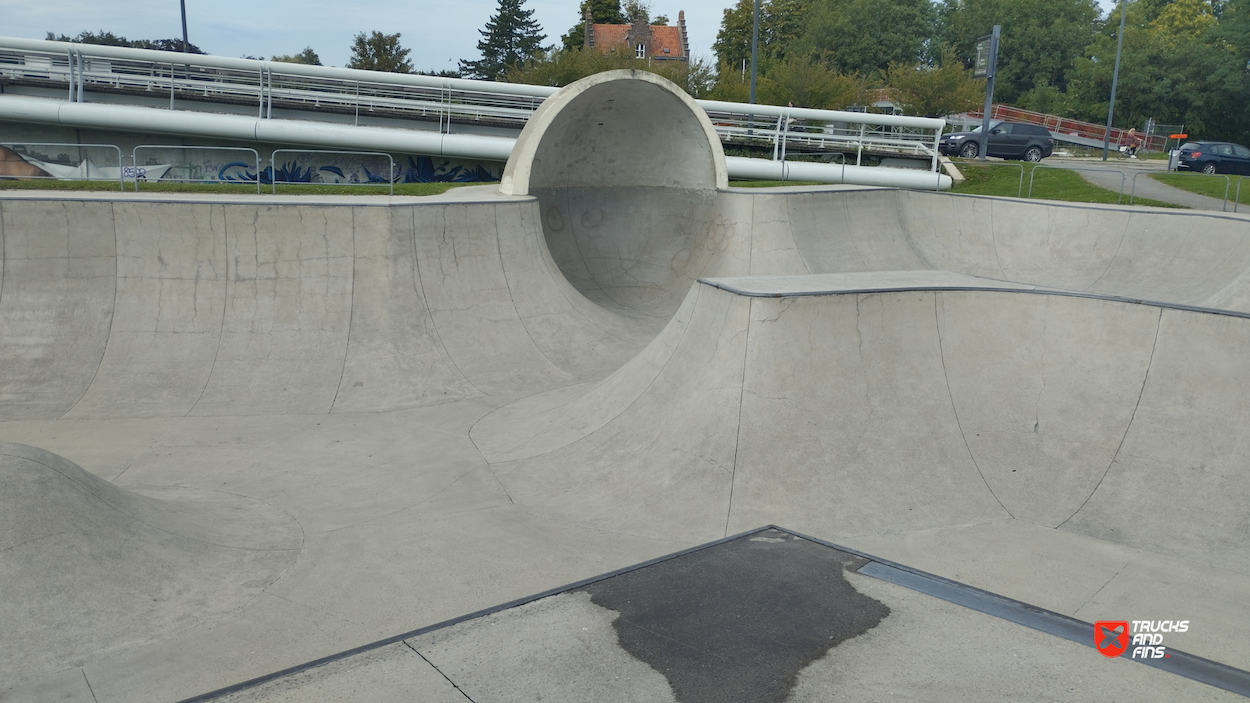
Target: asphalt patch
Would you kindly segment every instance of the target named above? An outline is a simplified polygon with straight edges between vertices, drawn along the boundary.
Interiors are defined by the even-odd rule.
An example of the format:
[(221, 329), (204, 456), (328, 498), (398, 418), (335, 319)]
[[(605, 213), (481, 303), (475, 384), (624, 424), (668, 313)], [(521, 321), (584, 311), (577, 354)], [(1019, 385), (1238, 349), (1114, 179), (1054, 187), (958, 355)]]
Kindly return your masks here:
[(801, 670), (842, 642), (869, 631), (891, 613), (886, 605), (853, 589), (844, 572), (865, 565), (866, 559), (771, 528), (600, 581), (580, 590), (590, 594), (595, 604), (621, 613), (614, 625), (620, 644), (629, 653), (666, 676), (678, 701), (689, 703), (737, 701), (780, 702), (786, 700)]

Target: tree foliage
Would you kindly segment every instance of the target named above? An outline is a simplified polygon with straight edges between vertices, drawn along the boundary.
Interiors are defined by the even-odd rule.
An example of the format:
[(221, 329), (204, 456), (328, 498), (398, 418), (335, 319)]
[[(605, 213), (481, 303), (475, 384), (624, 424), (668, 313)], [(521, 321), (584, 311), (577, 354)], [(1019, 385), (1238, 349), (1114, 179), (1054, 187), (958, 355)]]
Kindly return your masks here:
[(905, 114), (932, 117), (941, 117), (970, 110), (982, 105), (986, 86), (986, 80), (973, 78), (972, 70), (966, 69), (954, 49), (948, 48), (941, 53), (936, 64), (914, 64), (892, 63), (886, 73), (887, 93), (892, 101), (900, 106)]
[(347, 65), (348, 68), (399, 73), (411, 73), (413, 68), (408, 57), (410, 50), (399, 45), (400, 33), (388, 34), (373, 30), (367, 37), (363, 32), (355, 35), (352, 47), (352, 55)]
[(923, 57), (927, 43), (933, 35), (936, 17), (931, 0), (815, 0), (803, 33), (789, 45), (788, 50), (800, 53), (824, 53), (830, 66), (843, 72), (867, 75), (884, 73), (892, 63), (914, 64)]
[[(816, 0), (761, 0), (760, 14), (759, 51), (761, 61), (784, 58), (788, 46), (802, 34), (804, 22)], [(739, 0), (735, 5), (724, 10), (720, 29), (712, 47), (720, 64), (732, 67), (741, 67), (743, 61), (749, 61), (751, 54), (753, 23), (753, 0)]]
[(593, 23), (613, 24), (622, 24), (626, 22), (625, 16), (622, 12), (620, 0), (581, 0), (578, 11), (578, 21), (566, 34), (561, 37), (563, 46), (567, 50), (581, 49), (584, 45), (585, 39), (584, 17), (587, 9), (590, 9)]
[(947, 0), (940, 9), (937, 36), (940, 43), (954, 47), (969, 68), (975, 58), (975, 42), (981, 37), (990, 34), (994, 25), (1002, 25), (995, 90), (995, 101), (1016, 104), (1022, 96), (1037, 88), (1051, 86), (1066, 91), (1069, 71), (1095, 38), (1101, 26), (1097, 0)]
[[(45, 39), (49, 41), (55, 41), (134, 48), (179, 52), (183, 51), (183, 39), (137, 40), (131, 40), (104, 30), (97, 32), (83, 31), (73, 38), (63, 34), (57, 35), (52, 32), (47, 33)], [(186, 49), (186, 53), (197, 54), (205, 54), (202, 50), (194, 44), (188, 43)]]
[(634, 58), (632, 52), (603, 52), (580, 49), (554, 50), (541, 53), (524, 64), (512, 67), (503, 78), (508, 82), (561, 87), (591, 75), (609, 70), (630, 69), (646, 71), (659, 75), (673, 82), (694, 97), (706, 97), (715, 82), (715, 72), (707, 61), (696, 56), (688, 62), (678, 61), (652, 61)]
[[(783, 106), (793, 102), (796, 106), (820, 109), (842, 109), (858, 103), (862, 99), (867, 88), (866, 82), (858, 74), (846, 74), (829, 67), (826, 57), (814, 54), (804, 55), (791, 54), (782, 59), (771, 59), (761, 67), (757, 81), (756, 103)], [(707, 96), (712, 99), (747, 103), (749, 96), (749, 78), (741, 75), (740, 68), (722, 65), (718, 80)]]
[(304, 51), (291, 55), (273, 56), (271, 60), (278, 62), (320, 66), (322, 65), (320, 58), (311, 47), (305, 47)]
[(533, 18), (534, 10), (522, 10), (525, 0), (500, 0), (496, 14), (489, 19), (485, 28), (478, 31), (483, 37), (476, 46), (482, 57), (476, 61), (460, 61), (459, 68), (465, 75), (486, 80), (500, 80), (510, 68), (518, 66), (538, 54), (542, 49), (541, 43), (546, 37), (541, 32), (541, 28)]

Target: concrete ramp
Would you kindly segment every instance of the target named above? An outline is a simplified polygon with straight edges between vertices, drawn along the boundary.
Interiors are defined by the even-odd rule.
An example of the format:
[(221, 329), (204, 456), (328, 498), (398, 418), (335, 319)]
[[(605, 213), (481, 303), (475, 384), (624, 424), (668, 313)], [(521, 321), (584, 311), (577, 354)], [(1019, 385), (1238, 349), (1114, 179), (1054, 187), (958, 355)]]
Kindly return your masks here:
[[(1250, 568), (1243, 507), (1250, 498), (1237, 478), (1245, 436), (1250, 319), (1039, 290), (989, 290), (986, 280), (932, 273), (867, 277), (821, 276), (708, 280), (696, 287), (665, 332), (631, 363), (578, 396), (536, 396), (503, 408), (476, 425), (473, 436), (518, 502), (617, 529), (642, 532), (678, 523), (701, 535), (786, 520), (830, 539), (1012, 519), (1244, 571)], [(659, 527), (652, 516), (670, 515)]]
[(600, 376), (618, 366), (651, 338), (646, 326), (605, 310), (579, 295), (557, 269), (541, 239), (536, 202), (486, 196), (485, 202), (382, 207), (114, 202), (53, 203), (13, 200), (3, 204), (4, 260), (0, 316), (5, 325), (0, 351), (6, 370), (0, 388), (0, 416), (12, 419), (305, 413), (396, 408), (551, 387)]
[(865, 272), (932, 269), (1069, 290), (1229, 310), (1250, 311), (1250, 217), (1168, 210), (945, 195), (918, 191), (876, 191), (862, 190), (755, 196), (756, 202), (774, 200), (773, 209), (782, 214), (807, 267), (813, 273)]
[(300, 552), (304, 536), (292, 517), (260, 501), (220, 492), (155, 486), (125, 490), (91, 474), (66, 459), (32, 446), (0, 441), (0, 592), (0, 627), (5, 633), (5, 663), (10, 673), (59, 669), (106, 652), (116, 652), (221, 616), (255, 598), (293, 566)]

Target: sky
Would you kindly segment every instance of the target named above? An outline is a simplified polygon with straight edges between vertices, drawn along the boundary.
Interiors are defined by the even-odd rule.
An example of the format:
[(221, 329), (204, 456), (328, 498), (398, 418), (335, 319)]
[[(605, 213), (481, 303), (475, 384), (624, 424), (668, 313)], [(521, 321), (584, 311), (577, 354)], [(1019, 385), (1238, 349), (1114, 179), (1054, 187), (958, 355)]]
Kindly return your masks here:
[[(410, 58), (417, 70), (454, 69), (458, 60), (480, 58), (476, 48), (480, 31), (498, 6), (497, 0), (407, 0), (403, 2), (336, 0), (186, 0), (189, 41), (208, 53), (232, 57), (253, 56), (268, 58), (276, 54), (294, 54), (311, 45), (325, 65), (344, 66), (349, 59), (353, 35), (363, 32), (401, 33), (400, 43), (411, 50)], [(177, 38), (182, 34), (178, 0), (129, 0), (125, 4), (95, 0), (0, 0), (0, 35), (43, 40), (48, 31), (73, 36), (82, 31), (106, 30), (131, 39)], [(692, 53), (710, 56), (723, 11), (737, 0), (651, 0), (653, 16), (666, 14), (675, 24), (678, 11), (685, 10)], [(525, 0), (524, 8), (532, 9), (547, 38), (544, 43), (553, 44), (577, 22), (578, 0)], [(1115, 3), (1111, 0), (1099, 0), (1105, 11)]]

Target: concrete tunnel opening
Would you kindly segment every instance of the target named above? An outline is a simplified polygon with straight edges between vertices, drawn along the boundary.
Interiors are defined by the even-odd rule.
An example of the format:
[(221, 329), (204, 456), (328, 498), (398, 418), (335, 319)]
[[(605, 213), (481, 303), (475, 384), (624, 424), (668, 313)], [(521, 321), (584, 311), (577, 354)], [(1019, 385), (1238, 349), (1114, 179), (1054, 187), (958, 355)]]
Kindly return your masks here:
[(573, 83), (545, 101), (521, 135), (506, 168), (500, 190), (503, 194), (535, 196), (539, 202), (544, 237), (554, 260), (571, 284), (599, 305), (668, 321), (697, 277), (714, 271), (716, 252), (704, 241), (716, 234), (717, 190), (727, 188), (727, 171), (720, 141), (705, 112), (677, 86), (649, 72), (623, 70), (603, 73)]

